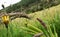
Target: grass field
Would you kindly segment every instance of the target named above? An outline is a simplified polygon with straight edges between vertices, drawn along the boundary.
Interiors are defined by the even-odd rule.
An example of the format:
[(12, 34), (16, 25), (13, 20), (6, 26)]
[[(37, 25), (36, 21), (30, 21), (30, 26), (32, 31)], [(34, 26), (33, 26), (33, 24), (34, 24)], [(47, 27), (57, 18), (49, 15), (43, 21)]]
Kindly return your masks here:
[[(33, 19), (30, 20), (25, 18), (17, 18), (15, 20), (10, 21), (10, 23), (9, 23), (9, 28), (8, 28), (8, 31), (7, 30), (4, 25), (0, 25), (0, 37), (7, 37), (7, 32), (8, 32), (8, 37), (32, 37), (33, 35), (41, 32), (43, 32), (45, 35), (42, 35), (41, 37), (47, 37), (49, 32), (49, 33), (50, 36), (49, 37), (58, 37), (58, 35), (60, 35), (59, 33), (60, 32), (59, 30), (60, 30), (60, 27), (59, 26), (60, 26), (60, 22), (59, 21), (60, 21), (60, 5), (49, 8), (41, 11), (39, 11), (34, 13), (29, 14), (30, 17)], [(42, 19), (43, 22), (47, 25), (47, 31), (44, 29), (44, 26), (43, 29), (41, 29), (41, 23), (37, 21), (37, 19), (36, 18), (39, 18)], [(46, 32), (43, 31), (45, 30)], [(55, 25), (55, 27), (53, 25)], [(55, 28), (57, 29), (55, 30)], [(58, 32), (56, 33), (56, 31)], [(52, 27), (54, 27), (52, 28)], [(49, 31), (47, 32), (47, 31)], [(55, 32), (53, 33), (53, 32)], [(58, 35), (57, 34), (58, 34)]]

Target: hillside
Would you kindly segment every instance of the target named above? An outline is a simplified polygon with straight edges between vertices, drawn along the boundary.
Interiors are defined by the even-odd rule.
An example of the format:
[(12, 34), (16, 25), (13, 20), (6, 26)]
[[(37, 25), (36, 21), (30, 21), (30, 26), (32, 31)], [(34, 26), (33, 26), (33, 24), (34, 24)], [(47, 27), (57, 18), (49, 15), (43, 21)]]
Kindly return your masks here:
[[(32, 19), (36, 20), (36, 18), (40, 18), (44, 20), (49, 20), (54, 18), (55, 14), (59, 14), (60, 12), (60, 5), (58, 5), (53, 7), (40, 11), (36, 11), (38, 12), (28, 14)], [(19, 19), (18, 17), (17, 21)], [(48, 18), (47, 19), (47, 17), (48, 17)], [(15, 18), (15, 20), (16, 20), (16, 19)]]
[[(59, 14), (60, 15), (60, 5), (57, 5), (57, 6), (52, 7), (48, 9), (47, 9), (33, 13), (29, 14), (29, 15), (33, 19), (29, 20), (27, 19), (27, 20), (23, 18), (20, 18), (13, 20), (13, 22), (17, 22), (19, 25), (18, 20), (20, 21), (21, 26), (23, 25), (24, 26), (27, 23), (27, 24), (31, 24), (31, 25), (38, 26), (36, 25), (36, 18), (39, 18), (42, 19), (46, 24), (50, 24), (51, 23), (53, 25), (52, 22), (53, 22), (53, 20), (55, 20), (54, 24), (56, 25), (58, 34), (60, 36), (60, 31), (59, 30), (60, 30), (60, 27), (59, 27), (60, 25), (59, 25), (60, 23), (58, 21), (60, 21), (59, 18), (60, 18)], [(55, 23), (56, 22), (56, 23)], [(56, 24), (57, 24), (57, 25)]]
[[(36, 18), (37, 17), (41, 17), (48, 18), (46, 16), (50, 17), (49, 16), (49, 14), (52, 18), (55, 13), (59, 13), (60, 11), (60, 5), (58, 5), (53, 7), (52, 7), (44, 10), (35, 12), (36, 13), (29, 14), (29, 16), (32, 16)], [(38, 13), (37, 14), (37, 12), (38, 12)]]

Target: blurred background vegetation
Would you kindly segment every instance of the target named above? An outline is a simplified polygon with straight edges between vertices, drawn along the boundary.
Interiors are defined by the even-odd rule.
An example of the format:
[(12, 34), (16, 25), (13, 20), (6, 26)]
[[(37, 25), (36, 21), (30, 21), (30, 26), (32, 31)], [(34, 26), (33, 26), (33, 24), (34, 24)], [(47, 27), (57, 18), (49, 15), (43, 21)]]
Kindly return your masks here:
[(45, 9), (59, 4), (60, 2), (60, 0), (21, 0), (21, 1), (13, 5), (12, 4), (8, 7), (7, 8), (0, 10), (0, 13), (2, 10), (2, 13), (4, 9), (5, 10), (8, 12), (6, 13), (15, 12), (20, 12), (31, 13)]

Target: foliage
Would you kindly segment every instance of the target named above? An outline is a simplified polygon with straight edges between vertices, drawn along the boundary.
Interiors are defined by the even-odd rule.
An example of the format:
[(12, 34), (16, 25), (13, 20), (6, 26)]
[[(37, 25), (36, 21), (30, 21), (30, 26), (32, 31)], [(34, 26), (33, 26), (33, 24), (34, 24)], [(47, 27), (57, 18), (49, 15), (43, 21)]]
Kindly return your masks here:
[[(10, 5), (9, 7), (6, 8), (6, 12), (10, 13), (9, 12), (19, 11), (19, 12), (22, 12), (23, 11), (23, 12), (30, 13), (29, 11), (31, 11), (31, 12), (39, 11), (51, 7), (52, 6), (58, 5), (60, 2), (59, 0), (22, 0), (19, 2), (13, 5)], [(31, 9), (32, 8), (32, 9)], [(5, 10), (5, 9), (4, 10)], [(29, 10), (29, 11), (28, 10)]]
[[(28, 15), (31, 16), (32, 19), (30, 20), (29, 19), (25, 19), (25, 18), (17, 18), (18, 19), (13, 20), (9, 23), (8, 34), (9, 34), (9, 37), (32, 37), (34, 35), (38, 33), (43, 32), (45, 34), (41, 36), (44, 37), (46, 36), (46, 37), (59, 37), (60, 36), (60, 33), (59, 32), (60, 32), (60, 27), (59, 27), (60, 25), (59, 21), (60, 21), (60, 5), (57, 6), (56, 7), (50, 8), (49, 9), (43, 10), (42, 11), (38, 11), (38, 13), (36, 12)], [(1, 28), (0, 28), (0, 37), (7, 37), (7, 31), (4, 25), (1, 26)], [(47, 26), (47, 30), (45, 29), (44, 26), (41, 24), (41, 22), (38, 22), (36, 19), (36, 18), (39, 18), (42, 19), (42, 21), (45, 23), (46, 26)], [(56, 33), (57, 30), (57, 33)], [(53, 12), (53, 13), (52, 12)], [(58, 35), (57, 35), (58, 34)]]

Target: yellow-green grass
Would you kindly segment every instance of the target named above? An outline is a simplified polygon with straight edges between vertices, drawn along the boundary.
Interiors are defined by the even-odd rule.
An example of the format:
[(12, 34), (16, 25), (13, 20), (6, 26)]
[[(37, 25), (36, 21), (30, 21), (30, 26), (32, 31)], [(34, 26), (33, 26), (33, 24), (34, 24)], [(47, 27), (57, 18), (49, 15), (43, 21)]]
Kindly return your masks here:
[[(60, 5), (49, 8), (41, 11), (39, 11), (34, 13), (28, 14), (33, 19), (30, 20), (25, 18), (17, 18), (11, 21), (10, 21), (8, 32), (9, 33), (9, 37), (31, 37), (32, 35), (31, 34), (36, 34), (36, 33), (39, 33), (39, 31), (42, 31), (39, 29), (39, 22), (36, 20), (36, 18), (39, 18), (42, 19), (46, 24), (49, 24), (49, 23), (47, 23), (49, 21), (51, 22), (54, 19), (54, 17), (58, 13), (59, 14), (60, 13)], [(6, 37), (6, 33), (7, 33), (6, 28), (3, 26), (4, 28), (2, 28), (0, 27), (1, 30), (0, 30), (0, 37)], [(24, 30), (23, 31), (24, 27), (26, 27), (26, 23), (28, 28), (28, 30), (29, 32), (27, 32), (25, 31), (26, 33), (24, 33)], [(34, 29), (31, 28), (31, 25)], [(29, 32), (31, 32), (31, 34)], [(12, 36), (12, 35), (14, 35)], [(26, 28), (27, 29), (27, 28)], [(30, 31), (29, 30), (30, 30)], [(35, 30), (36, 30), (36, 31)]]
[[(54, 14), (56, 13), (60, 13), (60, 5), (56, 6), (55, 6), (41, 11), (39, 11), (28, 15), (30, 16), (34, 18), (34, 19), (38, 17), (40, 17), (42, 20), (43, 18), (46, 19), (53, 18)], [(47, 17), (48, 17), (49, 18), (47, 18)]]
[[(22, 18), (18, 19), (20, 18), (13, 20), (16, 21), (20, 20), (20, 22), (18, 22), (22, 25), (21, 26), (23, 25), (24, 27), (26, 23), (27, 23), (29, 27), (29, 24), (33, 25), (38, 28), (39, 25), (36, 24), (36, 20), (37, 22), (36, 18), (39, 18), (43, 20), (46, 24), (51, 24), (47, 22), (49, 21), (52, 22), (54, 18), (54, 16), (58, 14), (59, 16), (60, 12), (60, 5), (56, 6), (55, 6), (44, 10), (33, 13), (29, 14), (29, 15), (32, 19), (33, 20), (29, 20), (26, 22), (25, 23), (26, 19), (22, 20)], [(56, 17), (58, 17), (57, 15)], [(37, 31), (36, 33), (38, 33)], [(38, 22), (38, 24), (39, 24), (39, 23)]]

